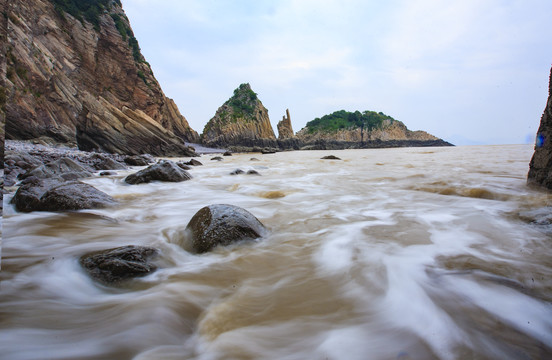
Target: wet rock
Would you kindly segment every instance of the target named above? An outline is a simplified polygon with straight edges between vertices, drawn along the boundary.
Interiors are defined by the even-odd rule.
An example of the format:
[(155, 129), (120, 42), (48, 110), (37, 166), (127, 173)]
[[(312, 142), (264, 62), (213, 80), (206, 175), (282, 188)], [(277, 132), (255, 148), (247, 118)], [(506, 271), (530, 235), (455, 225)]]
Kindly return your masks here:
[(80, 264), (88, 273), (92, 278), (106, 284), (111, 284), (137, 277), (142, 277), (154, 272), (158, 267), (150, 261), (159, 253), (155, 248), (130, 245), (121, 247), (104, 250), (83, 255), (79, 260)]
[(244, 172), (244, 171), (240, 169), (236, 169), (234, 170), (229, 174), (232, 175), (236, 175), (243, 174)]
[(24, 180), (11, 201), (15, 206), (16, 210), (21, 212), (42, 211), (60, 211), (85, 209), (102, 208), (116, 204), (116, 202), (113, 198), (90, 185), (78, 182), (63, 182), (53, 179), (39, 179), (33, 176)]
[(194, 166), (202, 166), (203, 164), (199, 161), (195, 159), (191, 159), (190, 161), (184, 163), (187, 165)]
[(153, 159), (145, 155), (134, 155), (132, 156), (127, 156), (124, 160), (125, 163), (132, 166), (146, 166), (153, 162)]
[(333, 155), (327, 155), (329, 156), (325, 156), (320, 159), (336, 160), (341, 160), (340, 158)]
[(185, 170), (189, 170), (193, 168), (192, 167), (183, 162), (178, 162), (176, 163), (181, 169)]
[(252, 240), (263, 236), (267, 231), (263, 224), (253, 215), (246, 210), (237, 206), (225, 204), (213, 204), (205, 207), (199, 210), (192, 218), (186, 228), (191, 235), (191, 251), (198, 253), (205, 253), (220, 245), (225, 246), (238, 242), (248, 240)]
[(262, 154), (271, 154), (275, 153), (280, 150), (279, 149), (273, 148), (263, 148), (261, 151)]
[(103, 176), (111, 176), (116, 175), (116, 172), (112, 171), (103, 171), (98, 175)]
[(211, 160), (218, 161), (222, 161), (223, 159), (222, 157), (218, 156), (211, 158)]
[(41, 196), (49, 189), (60, 184), (60, 181), (39, 179), (33, 176), (31, 176), (22, 181), (21, 185), (12, 198), (11, 203), (14, 204), (17, 211), (22, 212), (40, 211), (42, 209)]
[(77, 182), (67, 182), (49, 189), (40, 197), (40, 210), (47, 211), (61, 211), (87, 209), (103, 208), (114, 205), (117, 203), (112, 197), (88, 184)]
[(256, 175), (261, 176), (261, 174), (255, 170), (248, 170), (247, 173), (247, 175)]
[(163, 160), (156, 164), (154, 164), (136, 173), (130, 175), (125, 178), (125, 182), (129, 184), (133, 184), (148, 183), (152, 181), (179, 182), (189, 180), (193, 177), (188, 172), (180, 168), (178, 165), (171, 161), (167, 160)]
[(229, 151), (227, 151), (223, 153), (223, 156), (232, 156), (232, 153)]
[(87, 169), (73, 160), (67, 157), (62, 157), (62, 158), (34, 168), (19, 176), (22, 179), (33, 176), (40, 179), (51, 179), (56, 178), (66, 180), (74, 180), (92, 176), (92, 173)]
[(252, 157), (254, 158), (250, 158), (250, 161), (261, 161), (259, 159)]

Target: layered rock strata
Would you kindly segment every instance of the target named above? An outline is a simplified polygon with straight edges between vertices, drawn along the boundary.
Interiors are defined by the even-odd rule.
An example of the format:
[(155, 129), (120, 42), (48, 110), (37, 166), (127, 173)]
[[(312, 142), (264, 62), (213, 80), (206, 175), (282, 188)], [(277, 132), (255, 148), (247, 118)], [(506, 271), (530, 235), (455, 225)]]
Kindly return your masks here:
[(286, 114), (282, 119), (277, 125), (278, 135), (278, 139), (281, 140), (295, 137), (292, 127), (290, 116), (289, 109), (286, 109)]
[(165, 96), (150, 67), (142, 55), (119, 0), (88, 2), (79, 4), (97, 12), (67, 13), (72, 9), (62, 7), (63, 2), (51, 0), (13, 0), (7, 3), (5, 17), (7, 22), (6, 71), (5, 85), (6, 93), (6, 139), (39, 139), (46, 142), (74, 144), (85, 150), (97, 150), (116, 153), (138, 153), (149, 152), (155, 155), (166, 155), (167, 150), (172, 153), (189, 156), (192, 152), (183, 142), (198, 142), (199, 136), (189, 125), (172, 100)]
[(256, 93), (251, 89), (250, 85), (246, 83), (239, 86), (234, 92), (233, 96), (226, 101), (222, 106), (218, 108), (213, 118), (206, 124), (202, 134), (201, 141), (203, 145), (210, 147), (216, 147), (221, 148), (234, 146), (251, 147), (278, 147), (275, 135), (271, 125), (267, 110), (258, 98)]
[(552, 190), (552, 68), (551, 70), (549, 84), (549, 94), (545, 108), (540, 123), (536, 138), (535, 151), (530, 162), (530, 167), (528, 175), (528, 184), (540, 186)]

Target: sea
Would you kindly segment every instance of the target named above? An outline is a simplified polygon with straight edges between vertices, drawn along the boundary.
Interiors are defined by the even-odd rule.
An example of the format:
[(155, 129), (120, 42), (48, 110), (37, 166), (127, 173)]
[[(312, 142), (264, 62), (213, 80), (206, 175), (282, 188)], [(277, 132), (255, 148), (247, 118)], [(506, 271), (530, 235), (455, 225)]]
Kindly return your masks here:
[[(234, 154), (216, 162), (209, 153), (196, 159), (204, 163), (189, 170), (194, 179), (179, 183), (156, 182), (129, 186), (122, 180), (142, 167), (134, 167), (111, 176), (95, 176), (82, 180), (115, 197), (120, 204), (113, 208), (56, 213), (52, 212), (17, 213), (9, 203), (11, 195), (4, 196), (0, 283), (0, 358), (5, 360), (82, 359), (133, 359), (137, 360), (216, 359), (552, 359), (552, 193), (526, 186), (526, 178), (533, 145), (499, 145), (422, 148), (364, 149), (331, 151), (294, 151), (271, 154)], [(269, 229), (265, 237), (198, 255), (186, 252), (186, 226), (196, 211), (209, 204), (233, 204), (248, 210)], [(133, 244), (159, 248), (158, 271), (113, 287), (92, 280), (79, 264), (79, 257), (88, 252)], [(328, 155), (336, 155), (340, 160), (320, 159)], [(229, 175), (239, 167), (245, 174)], [(247, 175), (247, 170), (255, 170), (260, 175)]]

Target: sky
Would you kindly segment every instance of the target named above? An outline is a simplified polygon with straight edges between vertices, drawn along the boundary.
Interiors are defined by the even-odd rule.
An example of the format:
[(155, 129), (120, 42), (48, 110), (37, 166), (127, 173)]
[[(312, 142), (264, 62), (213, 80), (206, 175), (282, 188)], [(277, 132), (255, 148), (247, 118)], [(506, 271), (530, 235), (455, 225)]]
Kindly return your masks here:
[(267, 109), (276, 135), (276, 125), (289, 108), (293, 129), (296, 133), (309, 121), (338, 110), (381, 111), (404, 123), (410, 130), (423, 130), (458, 145), (533, 143), (546, 102), (552, 58), (552, 37), (550, 31), (552, 0), (234, 0), (121, 0), (139, 44), (166, 96), (172, 98), (193, 129), (201, 133), (205, 125), (241, 83), (249, 83)]

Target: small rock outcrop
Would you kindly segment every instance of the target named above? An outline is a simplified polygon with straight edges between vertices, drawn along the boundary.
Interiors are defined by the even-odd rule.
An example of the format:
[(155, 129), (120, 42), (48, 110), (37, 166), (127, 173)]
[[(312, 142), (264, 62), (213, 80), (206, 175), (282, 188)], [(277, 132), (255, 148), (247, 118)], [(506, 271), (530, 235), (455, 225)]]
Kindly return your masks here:
[(542, 116), (536, 138), (535, 151), (530, 162), (530, 167), (528, 175), (528, 184), (540, 186), (552, 190), (552, 68), (551, 70), (549, 84), (549, 94), (544, 112)]
[(278, 135), (278, 139), (280, 140), (292, 138), (294, 137), (294, 133), (292, 127), (290, 116), (289, 109), (286, 109), (286, 114), (282, 119), (277, 125)]
[(193, 177), (189, 173), (172, 161), (167, 160), (163, 160), (146, 168), (126, 177), (124, 181), (129, 184), (135, 184), (148, 183), (152, 181), (179, 182), (189, 180)]
[(22, 179), (33, 176), (40, 179), (49, 179), (60, 178), (64, 180), (74, 180), (81, 178), (89, 177), (93, 174), (84, 167), (68, 157), (64, 157), (32, 169), (19, 177)]
[(89, 253), (80, 257), (79, 262), (91, 277), (100, 282), (106, 284), (112, 284), (137, 277), (142, 277), (154, 272), (158, 267), (150, 261), (159, 253), (155, 248), (131, 245)]
[(249, 84), (245, 83), (240, 85), (234, 92), (233, 96), (222, 105), (216, 112), (215, 116), (206, 124), (201, 137), (202, 144), (209, 147), (222, 148), (235, 146), (242, 147), (278, 147), (275, 135), (271, 125), (267, 110), (258, 98), (256, 93), (252, 90)]
[(168, 155), (191, 156), (193, 150), (184, 145), (184, 141), (196, 143), (200, 138), (180, 113), (172, 100), (165, 96), (150, 67), (143, 56), (120, 1), (78, 1), (10, 0), (5, 3), (2, 24), (8, 41), (1, 41), (5, 58), (2, 63), (5, 82), (2, 86), (5, 102), (5, 134), (7, 139), (22, 140), (34, 140), (44, 143), (62, 143), (79, 146), (83, 151), (98, 150), (111, 153), (128, 154), (148, 152), (154, 155)]
[(224, 246), (241, 241), (256, 239), (264, 235), (267, 231), (263, 224), (253, 215), (246, 210), (237, 206), (224, 204), (216, 204), (207, 206), (199, 210), (192, 218), (186, 228), (191, 237), (191, 251), (198, 253), (205, 253), (220, 245)]

